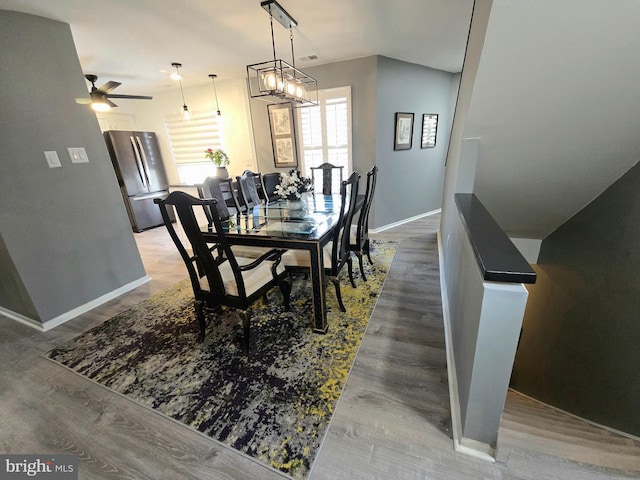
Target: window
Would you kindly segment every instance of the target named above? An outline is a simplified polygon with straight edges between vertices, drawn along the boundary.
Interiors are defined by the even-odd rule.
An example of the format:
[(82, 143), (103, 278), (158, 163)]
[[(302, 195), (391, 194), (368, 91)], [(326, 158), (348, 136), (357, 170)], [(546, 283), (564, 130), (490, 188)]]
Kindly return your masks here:
[(201, 183), (206, 177), (216, 175), (216, 166), (204, 156), (204, 151), (209, 148), (216, 149), (223, 149), (222, 123), (221, 118), (212, 111), (192, 111), (191, 119), (187, 122), (181, 114), (170, 114), (166, 116), (166, 124), (168, 136), (181, 183), (188, 184)]
[[(345, 180), (351, 172), (352, 168), (351, 125), (351, 105), (350, 86), (318, 91), (318, 106), (302, 107), (297, 109), (300, 143), (300, 168), (305, 176), (311, 176), (310, 167), (315, 167), (325, 162), (344, 167), (343, 172)], [(339, 179), (335, 178), (332, 187), (332, 191), (339, 191)], [(315, 186), (316, 191), (320, 191), (318, 186)]]

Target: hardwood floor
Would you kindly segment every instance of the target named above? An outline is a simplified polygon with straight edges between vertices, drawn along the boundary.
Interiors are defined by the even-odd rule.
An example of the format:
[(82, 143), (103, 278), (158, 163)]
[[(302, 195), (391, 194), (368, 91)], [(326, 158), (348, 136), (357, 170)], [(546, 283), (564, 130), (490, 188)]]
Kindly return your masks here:
[[(377, 234), (373, 237), (400, 241), (400, 246), (321, 449), (310, 475), (310, 480), (331, 479), (587, 479), (640, 478), (640, 442), (616, 435), (510, 391), (500, 431), (498, 463), (491, 464), (454, 452), (452, 443), (436, 240), (439, 218), (438, 214)], [(40, 354), (185, 277), (186, 271), (165, 230), (161, 228), (135, 235), (151, 282), (72, 321), (44, 334), (0, 316), (0, 453), (78, 453), (81, 479), (279, 479), (282, 475), (159, 414), (138, 405), (42, 358)]]

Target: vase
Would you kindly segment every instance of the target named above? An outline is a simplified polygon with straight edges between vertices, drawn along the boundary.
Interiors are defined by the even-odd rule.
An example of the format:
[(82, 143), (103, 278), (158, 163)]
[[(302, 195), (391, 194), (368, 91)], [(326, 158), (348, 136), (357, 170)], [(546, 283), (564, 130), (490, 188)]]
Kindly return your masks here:
[(229, 178), (229, 175), (226, 167), (222, 166), (218, 167), (216, 167), (216, 177), (224, 179)]
[(303, 199), (297, 199), (295, 200), (287, 200), (286, 203), (286, 207), (290, 210), (302, 210), (305, 208), (306, 204)]
[(288, 213), (289, 218), (294, 219), (301, 219), (305, 217), (307, 213), (307, 205), (305, 201), (301, 199), (295, 200), (286, 200), (286, 206)]

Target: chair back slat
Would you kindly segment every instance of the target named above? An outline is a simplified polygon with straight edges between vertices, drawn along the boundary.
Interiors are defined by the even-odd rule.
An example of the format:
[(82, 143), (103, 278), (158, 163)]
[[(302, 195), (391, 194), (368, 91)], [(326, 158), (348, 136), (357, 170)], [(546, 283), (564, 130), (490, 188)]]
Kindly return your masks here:
[(337, 185), (341, 185), (343, 180), (343, 166), (337, 166), (327, 162), (326, 162), (316, 167), (310, 167), (312, 182), (315, 190), (316, 183), (315, 174), (316, 170), (321, 172), (322, 180), (322, 193), (325, 195), (330, 195), (333, 193), (334, 171), (337, 171), (339, 180)]
[(361, 249), (363, 248), (368, 239), (368, 231), (369, 215), (375, 191), (376, 185), (378, 168), (375, 166), (367, 173), (367, 177), (364, 203), (360, 212), (360, 216), (358, 220), (356, 236), (356, 241)]
[(236, 180), (232, 180), (230, 184), (230, 192), (235, 210), (238, 217), (247, 209), (245, 205), (244, 200), (240, 191), (239, 182)]
[(254, 172), (250, 170), (245, 170), (242, 174), (253, 179), (253, 181), (255, 188), (255, 193), (252, 193), (252, 195), (256, 204), (266, 203), (266, 196), (263, 190), (263, 184), (262, 177), (263, 175), (259, 172)]
[(219, 184), (220, 189), (225, 203), (229, 211), (230, 215), (238, 215), (239, 213), (233, 191), (233, 180), (230, 178), (223, 178)]
[(262, 200), (259, 195), (256, 185), (256, 174), (250, 171), (245, 171), (242, 175), (237, 177), (239, 188), (244, 205), (247, 211), (258, 205), (262, 205)]
[(338, 224), (339, 225), (334, 234), (332, 250), (332, 274), (337, 275), (343, 265), (350, 256), (349, 243), (350, 231), (351, 225), (355, 211), (360, 175), (354, 171), (346, 181), (342, 181), (340, 189), (341, 202), (341, 206)]

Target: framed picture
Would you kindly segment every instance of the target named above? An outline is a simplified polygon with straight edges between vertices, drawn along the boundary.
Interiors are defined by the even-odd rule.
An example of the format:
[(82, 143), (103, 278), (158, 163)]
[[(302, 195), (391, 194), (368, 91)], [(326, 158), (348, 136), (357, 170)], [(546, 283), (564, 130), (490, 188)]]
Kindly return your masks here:
[(293, 110), (290, 103), (272, 104), (268, 105), (269, 120), (273, 150), (275, 167), (285, 167), (294, 168), (298, 166), (297, 149), (293, 116)]
[(395, 127), (394, 146), (394, 150), (408, 150), (412, 148), (412, 141), (414, 114), (412, 113), (408, 113), (396, 112), (395, 117)]
[(438, 114), (423, 114), (422, 127), (421, 148), (431, 148), (435, 147), (437, 134)]

